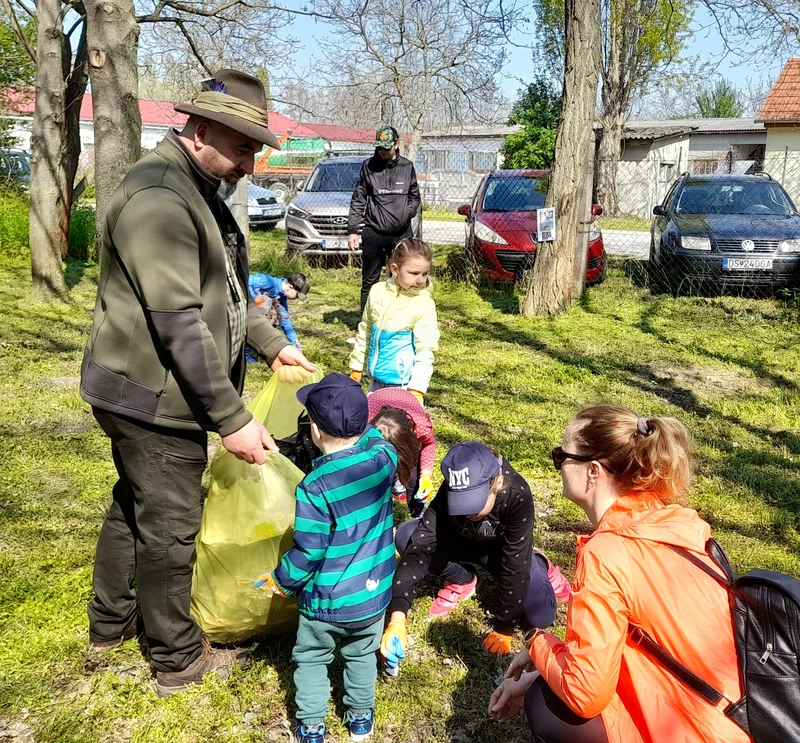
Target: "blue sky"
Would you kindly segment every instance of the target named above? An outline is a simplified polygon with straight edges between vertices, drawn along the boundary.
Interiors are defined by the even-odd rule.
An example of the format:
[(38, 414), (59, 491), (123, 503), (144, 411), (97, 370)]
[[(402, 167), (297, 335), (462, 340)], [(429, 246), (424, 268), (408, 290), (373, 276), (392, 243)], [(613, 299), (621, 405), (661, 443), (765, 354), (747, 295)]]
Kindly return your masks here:
[[(722, 41), (708, 12), (702, 7), (697, 10), (693, 26), (694, 38), (685, 52), (686, 56), (699, 56), (702, 61), (716, 65), (718, 73), (730, 80), (739, 88), (744, 88), (748, 78), (755, 82), (762, 78), (768, 85), (774, 81), (786, 60), (782, 57), (765, 60), (759, 64), (751, 62), (743, 63), (731, 54), (725, 56)], [(534, 65), (530, 49), (510, 46), (508, 61), (502, 72), (501, 86), (505, 93), (513, 98), (521, 85), (530, 80), (534, 73)], [(309, 18), (299, 18), (292, 24), (289, 33), (300, 40), (300, 45), (293, 61), (300, 66), (307, 67), (317, 51), (315, 40), (326, 31), (326, 26)], [(519, 45), (530, 44), (531, 40), (522, 33), (517, 33), (511, 40)]]

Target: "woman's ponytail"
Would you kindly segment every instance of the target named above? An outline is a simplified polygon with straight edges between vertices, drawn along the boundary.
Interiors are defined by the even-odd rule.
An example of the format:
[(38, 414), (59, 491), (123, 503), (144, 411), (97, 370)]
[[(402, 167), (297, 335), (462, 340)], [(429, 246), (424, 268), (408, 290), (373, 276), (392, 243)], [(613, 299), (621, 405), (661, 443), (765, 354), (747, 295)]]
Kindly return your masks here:
[(576, 418), (575, 440), (581, 453), (596, 457), (616, 478), (624, 490), (655, 492), (664, 502), (683, 502), (691, 481), (691, 441), (685, 426), (675, 418), (642, 418), (622, 406), (596, 406), (582, 410)]

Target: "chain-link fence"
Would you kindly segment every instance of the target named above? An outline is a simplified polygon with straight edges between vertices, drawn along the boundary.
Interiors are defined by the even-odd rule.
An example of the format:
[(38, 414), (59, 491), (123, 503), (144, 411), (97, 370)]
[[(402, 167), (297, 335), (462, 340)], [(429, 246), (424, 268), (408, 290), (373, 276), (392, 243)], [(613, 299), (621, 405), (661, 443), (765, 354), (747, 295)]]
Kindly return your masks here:
[[(678, 160), (654, 155), (611, 163), (595, 163), (595, 205), (585, 221), (589, 226), (586, 280), (590, 285), (604, 280), (610, 267), (622, 270), (636, 282), (654, 292), (705, 294), (732, 291), (767, 297), (800, 287), (800, 219), (795, 204), (800, 204), (800, 150), (766, 151), (762, 148), (756, 152), (736, 152), (733, 148), (717, 153), (702, 153)], [(549, 238), (548, 225), (540, 224), (548, 186), (547, 171), (468, 170), (469, 163), (483, 161), (464, 157), (461, 168), (417, 169), (422, 208), (413, 224), (414, 231), (434, 246), (449, 246), (449, 254), (463, 258), (464, 273), (492, 281), (516, 282), (533, 266), (538, 242)], [(286, 216), (275, 224), (285, 230), (287, 251), (321, 265), (354, 259), (347, 246), (349, 202), (366, 153), (324, 157), (302, 177), (291, 175), (282, 194)], [(402, 210), (406, 199), (402, 183), (397, 189), (398, 209)]]

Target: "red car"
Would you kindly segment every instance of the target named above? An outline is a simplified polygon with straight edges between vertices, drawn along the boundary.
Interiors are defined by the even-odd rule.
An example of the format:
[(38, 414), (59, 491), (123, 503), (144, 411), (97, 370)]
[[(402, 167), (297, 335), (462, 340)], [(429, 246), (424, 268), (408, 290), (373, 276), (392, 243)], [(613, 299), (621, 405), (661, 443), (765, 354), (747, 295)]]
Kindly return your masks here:
[[(467, 250), (469, 256), (490, 280), (516, 280), (521, 278), (526, 270), (532, 267), (535, 258), (537, 227), (537, 209), (543, 207), (549, 183), (549, 170), (500, 170), (486, 176), (479, 187), (471, 205), (461, 205), (457, 212), (466, 217), (468, 225)], [(589, 236), (586, 278), (587, 284), (599, 283), (606, 277), (606, 256), (601, 231), (595, 218), (602, 213), (602, 208), (594, 203)]]

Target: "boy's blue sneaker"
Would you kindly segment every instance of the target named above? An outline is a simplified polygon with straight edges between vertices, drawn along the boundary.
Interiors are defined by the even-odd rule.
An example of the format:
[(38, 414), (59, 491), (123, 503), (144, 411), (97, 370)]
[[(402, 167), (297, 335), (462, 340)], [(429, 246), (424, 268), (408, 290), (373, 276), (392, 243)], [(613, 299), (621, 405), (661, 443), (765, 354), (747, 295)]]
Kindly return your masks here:
[(374, 710), (370, 710), (364, 715), (354, 715), (349, 709), (347, 712), (346, 724), (349, 731), (351, 741), (355, 742), (367, 740), (372, 734), (374, 726)]
[(296, 729), (294, 735), (294, 743), (325, 743), (325, 734), (326, 732), (325, 723), (315, 725), (306, 725), (300, 724)]

